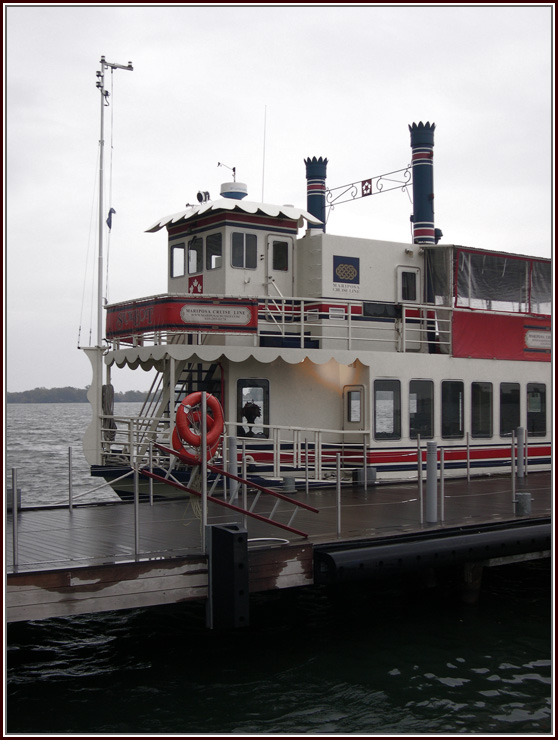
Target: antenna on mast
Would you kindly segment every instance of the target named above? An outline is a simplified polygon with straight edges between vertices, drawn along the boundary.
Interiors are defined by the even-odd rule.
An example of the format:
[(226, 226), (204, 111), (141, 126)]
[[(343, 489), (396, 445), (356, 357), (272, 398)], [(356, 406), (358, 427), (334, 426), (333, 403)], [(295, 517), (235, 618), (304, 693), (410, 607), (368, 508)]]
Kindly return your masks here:
[(217, 167), (222, 166), (223, 166), (232, 171), (233, 175), (233, 182), (236, 182), (236, 167), (232, 167), (232, 168), (225, 164), (220, 162), (219, 161)]

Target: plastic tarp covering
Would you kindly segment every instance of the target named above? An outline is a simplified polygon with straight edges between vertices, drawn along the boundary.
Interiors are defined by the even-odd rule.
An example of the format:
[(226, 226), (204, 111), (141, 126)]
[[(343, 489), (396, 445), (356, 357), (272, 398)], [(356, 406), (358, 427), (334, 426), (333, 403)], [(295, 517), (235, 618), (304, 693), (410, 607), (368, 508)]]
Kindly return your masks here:
[[(487, 310), (530, 313), (531, 279), (536, 283), (537, 302), (546, 304), (550, 296), (551, 288), (550, 265), (546, 262), (517, 256), (458, 250), (456, 306)], [(531, 265), (535, 268), (531, 276)]]
[(551, 262), (533, 261), (532, 265), (531, 284), (531, 311), (535, 313), (546, 314), (551, 315), (552, 293), (552, 285)]
[(156, 232), (166, 226), (183, 220), (187, 221), (207, 213), (225, 210), (254, 214), (258, 213), (275, 218), (282, 217), (296, 221), (299, 228), (303, 227), (305, 221), (314, 224), (321, 224), (322, 222), (306, 210), (301, 209), (290, 206), (277, 206), (255, 202), (234, 200), (230, 198), (223, 198), (218, 200), (208, 202), (162, 218), (145, 231), (150, 232)]
[(426, 288), (426, 302), (448, 307), (452, 305), (451, 274), (452, 253), (453, 249), (444, 248), (430, 248), (425, 250), (426, 276), (427, 283)]

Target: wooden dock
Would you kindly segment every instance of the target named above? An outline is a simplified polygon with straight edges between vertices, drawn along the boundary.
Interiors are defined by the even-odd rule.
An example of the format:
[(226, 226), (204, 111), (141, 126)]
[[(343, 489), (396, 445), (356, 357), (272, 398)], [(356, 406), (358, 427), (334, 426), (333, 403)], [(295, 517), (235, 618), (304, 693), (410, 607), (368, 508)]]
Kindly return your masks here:
[[(398, 574), (402, 569), (436, 567), (445, 563), (494, 565), (519, 559), (551, 556), (552, 474), (536, 472), (516, 481), (515, 501), (509, 476), (445, 480), (443, 513), (438, 505), (437, 521), (426, 521), (417, 482), (391, 484), (347, 485), (341, 489), (340, 501), (335, 487), (296, 492), (291, 496), (317, 509), (320, 513), (299, 509), (293, 526), (308, 534), (305, 538), (209, 503), (208, 525), (246, 530), (249, 593)], [(148, 503), (108, 503), (67, 507), (44, 507), (19, 510), (15, 549), (12, 512), (6, 514), (6, 568), (5, 615), (10, 622), (208, 599), (209, 588), (208, 557), (201, 549), (201, 521), (189, 499)], [(282, 501), (275, 519), (289, 521), (293, 507)], [(517, 493), (530, 493), (528, 512), (518, 512)], [(271, 503), (262, 498), (254, 510), (268, 517)]]

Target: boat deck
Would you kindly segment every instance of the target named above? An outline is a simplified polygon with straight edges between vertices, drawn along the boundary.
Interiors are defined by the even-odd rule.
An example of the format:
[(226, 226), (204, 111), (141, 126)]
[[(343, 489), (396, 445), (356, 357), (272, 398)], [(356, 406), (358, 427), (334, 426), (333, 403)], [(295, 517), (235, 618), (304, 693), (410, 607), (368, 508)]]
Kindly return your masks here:
[[(17, 535), (17, 564), (14, 569), (13, 520), (11, 511), (6, 516), (7, 621), (11, 621), (138, 606), (207, 597), (207, 558), (201, 551), (201, 521), (196, 514), (200, 501), (186, 499), (139, 504), (117, 503), (29, 509), (19, 511)], [(438, 522), (429, 522), (422, 516), (417, 480), (402, 484), (369, 484), (366, 491), (360, 484), (342, 487), (340, 508), (335, 487), (288, 495), (319, 510), (319, 514), (300, 508), (292, 526), (308, 534), (307, 538), (248, 517), (247, 521), (251, 591), (313, 584), (314, 580), (314, 553), (321, 548), (372, 546), (414, 535), (432, 539), (445, 532), (468, 531), (476, 527), (498, 524), (502, 528), (513, 528), (521, 518), (535, 521), (549, 520), (553, 507), (551, 472), (536, 472), (516, 481), (516, 493), (531, 493), (530, 512), (516, 512), (510, 476), (445, 480), (443, 521), (438, 499)], [(208, 525), (243, 524), (243, 515), (209, 502)], [(282, 501), (274, 518), (287, 524), (294, 506)], [(269, 516), (274, 501), (262, 495), (254, 511)], [(137, 585), (144, 575), (150, 583), (149, 597)], [(248, 505), (254, 499), (253, 491), (248, 493)]]

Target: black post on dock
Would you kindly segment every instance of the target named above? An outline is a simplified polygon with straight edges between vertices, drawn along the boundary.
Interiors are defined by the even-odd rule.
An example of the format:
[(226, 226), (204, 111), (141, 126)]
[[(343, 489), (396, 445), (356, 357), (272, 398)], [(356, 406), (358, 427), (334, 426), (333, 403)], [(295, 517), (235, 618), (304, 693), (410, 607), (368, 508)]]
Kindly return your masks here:
[(206, 619), (206, 626), (210, 629), (222, 629), (243, 627), (249, 625), (249, 579), (247, 530), (236, 524), (224, 524), (222, 525), (207, 525), (206, 530), (206, 541), (208, 560), (208, 597)]

